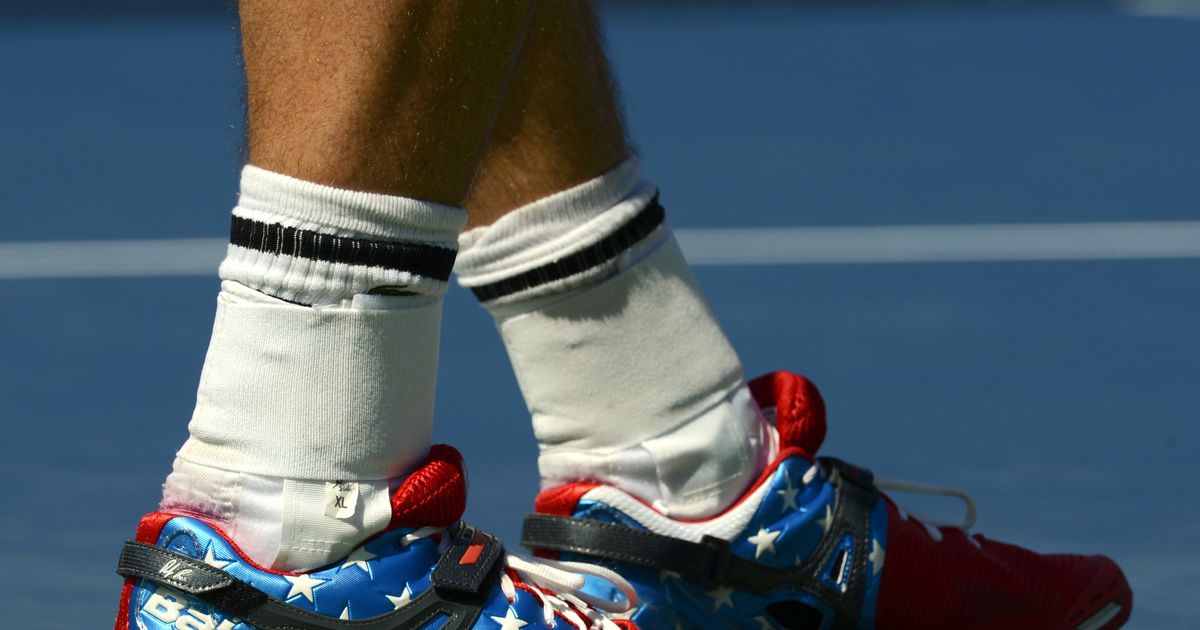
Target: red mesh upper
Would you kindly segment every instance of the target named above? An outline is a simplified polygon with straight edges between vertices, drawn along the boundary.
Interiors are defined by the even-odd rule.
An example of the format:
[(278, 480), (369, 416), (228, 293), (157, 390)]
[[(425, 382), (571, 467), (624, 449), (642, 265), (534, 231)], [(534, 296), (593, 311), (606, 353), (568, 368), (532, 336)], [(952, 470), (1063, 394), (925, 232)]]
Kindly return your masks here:
[[(1073, 629), (1107, 601), (1118, 601), (1124, 610), (1110, 624), (1116, 624), (1128, 616), (1132, 597), (1123, 575), (1113, 561), (1101, 556), (1045, 555), (980, 537), (977, 548), (960, 529), (942, 528), (943, 540), (936, 543), (918, 521), (900, 518), (889, 498), (889, 530), (881, 589), (877, 606), (877, 628), (885, 629), (961, 630), (1066, 628), (1065, 619)], [(825, 406), (817, 388), (803, 376), (777, 371), (749, 382), (751, 390), (761, 408), (775, 407), (781, 447), (796, 447), (813, 458), (826, 436)]]
[(1097, 608), (1083, 601), (1105, 592), (1105, 601), (1123, 601), (1125, 611), (1129, 611), (1129, 589), (1114, 562), (1102, 556), (1045, 555), (978, 536), (979, 548), (972, 544), (961, 530), (942, 527), (943, 541), (935, 542), (918, 521), (900, 519), (894, 505), (888, 499), (889, 525), (882, 583), (877, 606), (877, 627), (881, 629), (1013, 629), (1057, 628), (1074, 608), (1080, 608), (1077, 623)]
[(538, 494), (535, 500), (535, 512), (563, 516), (572, 516), (576, 506), (583, 495), (599, 485), (592, 482), (575, 482), (544, 491)]
[[(1121, 570), (1110, 559), (1101, 556), (1043, 555), (1014, 546), (978, 537), (979, 546), (972, 544), (961, 530), (942, 527), (943, 540), (936, 543), (918, 521), (900, 518), (894, 504), (886, 497), (889, 519), (883, 577), (876, 612), (877, 627), (886, 630), (1014, 630), (1075, 628), (1107, 602), (1117, 601), (1123, 610), (1103, 628), (1115, 628), (1128, 617), (1133, 598)], [(752, 393), (761, 408), (774, 408), (780, 438), (781, 458), (800, 453), (813, 460), (826, 435), (825, 405), (816, 387), (801, 375), (777, 371), (749, 382)], [(536, 501), (537, 512), (570, 515), (580, 498), (596, 484), (578, 482), (543, 492)]]
[(778, 371), (753, 379), (749, 384), (752, 394), (761, 408), (775, 407), (776, 413), (776, 423), (779, 434), (781, 448), (794, 447), (799, 448), (811, 459), (819, 449), (826, 435), (826, 419), (824, 402), (817, 388), (803, 376), (783, 371)]
[(449, 445), (433, 445), (424, 463), (406, 478), (391, 496), (393, 515), (389, 527), (422, 527), (427, 526), (442, 527), (451, 525), (460, 519), (466, 508), (467, 484), (461, 454)]

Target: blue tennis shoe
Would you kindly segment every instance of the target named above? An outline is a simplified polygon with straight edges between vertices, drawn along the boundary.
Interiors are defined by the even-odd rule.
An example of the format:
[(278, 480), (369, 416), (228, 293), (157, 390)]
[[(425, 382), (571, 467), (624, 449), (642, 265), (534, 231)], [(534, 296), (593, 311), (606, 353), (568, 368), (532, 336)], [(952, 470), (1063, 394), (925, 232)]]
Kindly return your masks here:
[[(465, 506), (466, 482), (458, 452), (447, 446), (435, 446), (424, 464), (393, 493), (391, 526), (333, 565), (305, 573), (278, 572), (253, 564), (222, 531), (196, 517), (153, 512), (142, 519), (135, 539), (124, 545), (117, 572), (125, 578), (115, 630), (255, 630), (548, 629), (563, 624), (581, 630), (631, 630), (637, 627), (627, 620), (611, 621), (598, 607), (619, 613), (637, 601), (633, 588), (612, 572), (586, 565), (537, 561), (507, 554), (497, 539), (459, 520)], [(616, 591), (625, 593), (619, 601), (604, 600), (580, 591), (586, 576), (615, 584)]]
[[(573, 483), (543, 492), (525, 523), (522, 542), (542, 556), (603, 563), (633, 583), (640, 603), (627, 615), (647, 630), (687, 628), (935, 629), (976, 630), (1113, 630), (1128, 620), (1133, 601), (1129, 585), (1118, 566), (1105, 556), (1044, 555), (968, 533), (974, 518), (974, 502), (958, 490), (907, 483), (876, 481), (870, 472), (836, 459), (816, 456), (826, 433), (824, 405), (815, 387), (801, 376), (777, 372), (749, 383), (756, 401), (778, 431), (778, 455), (744, 496), (724, 513), (699, 522), (674, 519), (615, 487), (592, 483)], [(882, 490), (958, 495), (966, 501), (968, 516), (962, 524), (948, 525), (917, 518), (896, 505)], [(611, 586), (596, 585), (596, 595), (616, 596)]]

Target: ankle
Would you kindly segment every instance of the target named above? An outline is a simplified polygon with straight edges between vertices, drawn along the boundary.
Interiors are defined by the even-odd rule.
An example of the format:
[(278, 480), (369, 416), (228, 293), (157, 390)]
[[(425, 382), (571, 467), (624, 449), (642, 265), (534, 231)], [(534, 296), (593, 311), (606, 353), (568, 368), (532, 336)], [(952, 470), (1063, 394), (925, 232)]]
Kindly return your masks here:
[(407, 473), (428, 454), (432, 437), (433, 406), (442, 300), (465, 215), (462, 210), (414, 199), (333, 188), (246, 166), (227, 255), (221, 267), (222, 289), (187, 440), (164, 487), (163, 509), (198, 515), (219, 525), (261, 565), (285, 569), (305, 569), (330, 563), (390, 521), (388, 480)]
[(390, 483), (386, 480), (331, 481), (290, 479), (223, 470), (177, 458), (164, 486), (160, 508), (166, 512), (197, 517), (218, 527), (237, 544), (248, 558), (261, 566), (284, 571), (306, 571), (340, 560), (364, 540), (386, 528), (391, 520)]
[(543, 445), (539, 460), (543, 490), (576, 481), (593, 481), (612, 485), (646, 502), (664, 515), (688, 519), (707, 518), (722, 512), (739, 500), (778, 452), (778, 434), (752, 401), (746, 385), (740, 385), (719, 403), (703, 413), (664, 432), (624, 448), (591, 450)]

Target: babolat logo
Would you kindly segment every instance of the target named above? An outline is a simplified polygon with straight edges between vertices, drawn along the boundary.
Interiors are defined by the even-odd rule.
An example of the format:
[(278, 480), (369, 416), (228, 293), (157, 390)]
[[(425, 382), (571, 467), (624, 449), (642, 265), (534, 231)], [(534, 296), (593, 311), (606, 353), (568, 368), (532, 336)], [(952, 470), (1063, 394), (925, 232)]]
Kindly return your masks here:
[[(147, 600), (141, 611), (153, 619), (168, 625), (160, 626), (152, 623), (148, 626), (139, 619), (137, 624), (142, 628), (170, 627), (179, 630), (235, 630), (241, 622), (230, 619), (223, 620), (218, 624), (212, 614), (196, 609), (185, 595), (177, 591), (160, 586)], [(160, 573), (168, 568), (164, 566)]]
[(194, 570), (180, 560), (170, 559), (163, 564), (158, 571), (158, 574), (167, 579), (183, 582), (189, 579)]

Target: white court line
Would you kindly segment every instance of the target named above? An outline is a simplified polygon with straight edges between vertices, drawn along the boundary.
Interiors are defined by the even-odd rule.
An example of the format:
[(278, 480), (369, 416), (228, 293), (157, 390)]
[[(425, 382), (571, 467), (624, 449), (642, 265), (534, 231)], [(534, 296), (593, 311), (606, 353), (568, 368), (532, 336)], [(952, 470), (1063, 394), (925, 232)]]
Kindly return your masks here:
[(107, 240), (89, 241), (41, 241), (0, 243), (0, 279), (86, 277), (119, 277), (216, 275), (216, 267), (224, 255), (228, 242), (228, 238), (193, 238), (186, 239)]
[(679, 231), (680, 241), (692, 264), (717, 265), (792, 264), (940, 263), (1024, 261), (1160, 259), (1200, 257), (1200, 221), (1157, 222), (1005, 224), (775, 228)]
[[(681, 229), (675, 231), (688, 260), (695, 265), (784, 265), (932, 263), (1200, 258), (1200, 221), (1149, 222), (940, 225), (756, 228), (732, 229)], [(84, 277), (114, 277), (214, 275), (228, 241), (220, 238), (89, 241), (0, 242), (0, 279)]]
[(1200, 4), (1194, 0), (1124, 0), (1120, 3), (1126, 12), (1140, 17), (1177, 18), (1187, 18), (1196, 19), (1200, 18)]

